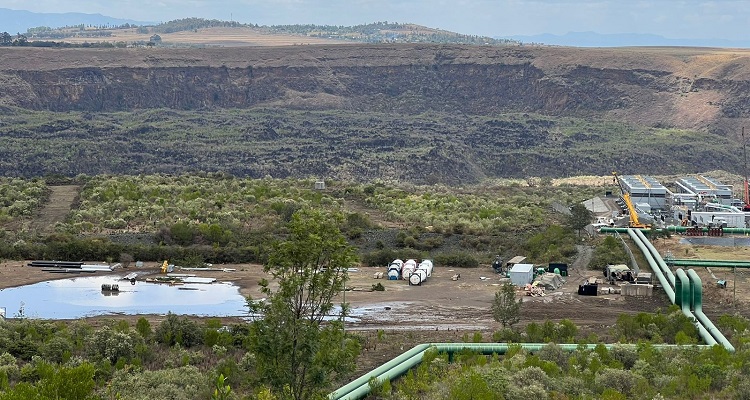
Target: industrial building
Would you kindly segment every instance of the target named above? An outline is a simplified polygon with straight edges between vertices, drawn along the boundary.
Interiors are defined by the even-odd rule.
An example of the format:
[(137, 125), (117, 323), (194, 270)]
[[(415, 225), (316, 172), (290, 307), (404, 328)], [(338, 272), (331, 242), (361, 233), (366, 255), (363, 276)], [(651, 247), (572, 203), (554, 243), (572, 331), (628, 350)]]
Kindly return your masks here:
[(654, 210), (666, 210), (668, 207), (668, 193), (670, 193), (667, 188), (654, 178), (650, 176), (634, 175), (618, 176), (623, 189), (630, 195), (630, 199), (634, 206), (647, 214)]
[(680, 179), (675, 182), (677, 189), (677, 193), (688, 194), (686, 195), (694, 196), (699, 203), (702, 201), (715, 202), (725, 205), (732, 205), (733, 196), (732, 189), (732, 185), (726, 185), (713, 178), (697, 175), (699, 176), (685, 177)]

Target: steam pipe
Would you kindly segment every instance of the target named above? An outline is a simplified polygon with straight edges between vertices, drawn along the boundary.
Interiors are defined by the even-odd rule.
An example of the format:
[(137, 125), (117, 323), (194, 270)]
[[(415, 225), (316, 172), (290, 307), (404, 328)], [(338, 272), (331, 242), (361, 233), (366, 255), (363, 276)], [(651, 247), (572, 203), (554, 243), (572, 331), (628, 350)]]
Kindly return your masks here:
[(675, 266), (688, 267), (688, 266), (693, 267), (734, 268), (746, 269), (750, 267), (750, 261), (722, 260), (700, 260), (680, 259), (671, 261)]
[(675, 293), (670, 282), (665, 276), (662, 270), (654, 260), (652, 254), (636, 234), (634, 229), (629, 229), (627, 231), (631, 238), (639, 248), (644, 255), (665, 292), (670, 300), (671, 303), (675, 304)]
[(729, 351), (734, 353), (735, 349), (729, 341), (704, 313), (702, 311), (702, 281), (698, 274), (693, 270), (691, 269), (687, 271), (687, 276), (690, 280), (692, 293), (692, 298), (691, 303), (694, 313), (698, 320), (715, 339), (719, 343)]
[(665, 275), (669, 280), (674, 288), (675, 285), (675, 277), (670, 269), (666, 264), (662, 258), (659, 253), (651, 243), (645, 236), (641, 231), (635, 231), (635, 233), (641, 240), (651, 253), (658, 266), (662, 269)]
[[(684, 314), (696, 320), (696, 325), (702, 338), (708, 344), (689, 346), (692, 348), (707, 349), (720, 342), (728, 351), (735, 352), (734, 347), (702, 312), (702, 283), (696, 272), (690, 269), (687, 274), (681, 269), (676, 270), (679, 281), (669, 281), (664, 272), (671, 274), (658, 253), (638, 229), (625, 229), (644, 255), (670, 300), (674, 305), (676, 297), (673, 285), (678, 292), (680, 304)], [(453, 353), (468, 350), (485, 354), (505, 354), (511, 346), (517, 346), (531, 352), (540, 351), (547, 344), (535, 343), (509, 344), (504, 343), (429, 343), (418, 345), (368, 373), (360, 377), (329, 394), (329, 400), (356, 400), (367, 396), (370, 391), (370, 380), (374, 378), (379, 382), (395, 379), (421, 362), (427, 350), (433, 348), (440, 352)], [(572, 351), (583, 348), (592, 350), (598, 345), (558, 344), (565, 351)], [(631, 348), (636, 348), (638, 344), (604, 344), (608, 350), (616, 346)], [(662, 344), (652, 346), (657, 349), (683, 348), (687, 346)], [(694, 316), (690, 309), (691, 305), (696, 310)], [(654, 254), (661, 262), (654, 260)]]
[[(652, 229), (644, 228), (640, 229), (638, 228), (616, 227), (603, 227), (598, 230), (602, 233), (627, 233), (627, 229), (635, 229), (639, 230), (643, 232), (650, 232)], [(750, 228), (723, 228), (722, 230), (724, 234), (735, 234), (750, 235)], [(663, 229), (657, 229), (657, 231), (661, 231), (665, 229), (668, 231), (676, 233), (682, 233), (686, 232), (689, 227), (677, 226), (669, 226)], [(708, 227), (699, 227), (698, 229), (702, 230), (702, 232), (708, 232)]]
[[(487, 355), (496, 354), (505, 354), (509, 348), (520, 347), (529, 352), (537, 352), (547, 345), (543, 343), (526, 343), (520, 344), (498, 343), (429, 343), (418, 345), (372, 371), (360, 377), (329, 394), (328, 399), (333, 400), (354, 400), (363, 398), (369, 394), (370, 390), (369, 381), (374, 378), (379, 382), (390, 381), (402, 375), (410, 369), (421, 363), (426, 351), (433, 349), (441, 353), (454, 353), (467, 350)], [(594, 350), (598, 344), (558, 344), (565, 351), (574, 351), (580, 349)], [(706, 345), (693, 345), (693, 346), (658, 344), (652, 346), (658, 350), (689, 347), (694, 348), (705, 349), (711, 347)], [(638, 344), (605, 344), (606, 349), (611, 349), (615, 347), (637, 348)]]

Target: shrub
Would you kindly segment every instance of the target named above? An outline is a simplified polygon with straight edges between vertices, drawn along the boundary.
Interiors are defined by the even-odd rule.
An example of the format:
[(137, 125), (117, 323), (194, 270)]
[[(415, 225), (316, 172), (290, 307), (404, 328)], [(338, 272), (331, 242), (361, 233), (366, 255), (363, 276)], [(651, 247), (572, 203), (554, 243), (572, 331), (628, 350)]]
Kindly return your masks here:
[(134, 356), (136, 347), (138, 340), (131, 334), (114, 330), (106, 326), (95, 332), (90, 341), (88, 349), (89, 354), (96, 359), (103, 359), (107, 360), (111, 363), (115, 363), (121, 358), (128, 360)]
[(369, 266), (385, 266), (398, 257), (395, 251), (388, 249), (383, 249), (362, 255), (361, 259), (363, 264)]
[(199, 398), (207, 399), (211, 397), (207, 389), (211, 387), (209, 375), (204, 373), (194, 366), (185, 366), (177, 368), (151, 371), (136, 372), (126, 370), (116, 371), (111, 381), (109, 390), (113, 393), (117, 393), (122, 399), (141, 400), (167, 399), (176, 400), (189, 400)]
[(185, 317), (180, 317), (170, 312), (165, 320), (161, 322), (154, 333), (155, 339), (159, 342), (171, 346), (177, 344), (186, 347), (197, 345), (202, 343), (203, 335), (202, 329), (194, 322)]
[(613, 389), (620, 393), (627, 395), (632, 395), (637, 382), (637, 378), (631, 371), (608, 368), (605, 368), (595, 376), (595, 382), (603, 391), (607, 389)]
[(61, 336), (56, 336), (44, 344), (41, 349), (41, 355), (48, 361), (55, 363), (62, 363), (66, 361), (70, 358), (73, 348), (73, 344), (67, 339)]
[(436, 264), (443, 265), (447, 267), (466, 268), (475, 268), (479, 266), (479, 261), (473, 256), (467, 253), (461, 252), (457, 252), (453, 253), (446, 253), (435, 255), (434, 259)]

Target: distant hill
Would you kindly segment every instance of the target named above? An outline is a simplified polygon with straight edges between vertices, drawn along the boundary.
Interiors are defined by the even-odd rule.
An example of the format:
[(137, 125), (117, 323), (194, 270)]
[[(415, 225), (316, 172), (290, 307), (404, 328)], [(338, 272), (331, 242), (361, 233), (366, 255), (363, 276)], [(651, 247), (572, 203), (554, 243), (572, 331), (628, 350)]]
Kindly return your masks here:
[(464, 34), (427, 27), (415, 24), (381, 22), (352, 26), (313, 25), (307, 24), (263, 26), (211, 19), (197, 18), (185, 18), (162, 23), (135, 27), (123, 24), (80, 28), (79, 25), (64, 27), (29, 28), (26, 34), (30, 41), (48, 41), (63, 42), (74, 46), (92, 42), (101, 43), (115, 43), (134, 46), (148, 42), (153, 34), (158, 34), (158, 45), (162, 47), (245, 46), (352, 43), (430, 43), (484, 45), (498, 45), (519, 44), (512, 40)]
[(676, 46), (699, 47), (738, 48), (750, 48), (750, 40), (737, 41), (718, 39), (672, 39), (657, 35), (628, 33), (618, 34), (601, 34), (593, 32), (569, 32), (564, 35), (544, 34), (528, 36), (519, 35), (500, 37), (494, 39), (508, 39), (526, 43), (579, 47), (614, 47), (637, 46)]
[(25, 33), (28, 29), (43, 26), (54, 28), (84, 24), (84, 25), (103, 26), (120, 26), (125, 24), (138, 25), (153, 25), (155, 22), (147, 22), (115, 18), (97, 14), (75, 13), (38, 13), (22, 10), (15, 10), (4, 8), (0, 8), (0, 32), (7, 32), (12, 34), (21, 33)]

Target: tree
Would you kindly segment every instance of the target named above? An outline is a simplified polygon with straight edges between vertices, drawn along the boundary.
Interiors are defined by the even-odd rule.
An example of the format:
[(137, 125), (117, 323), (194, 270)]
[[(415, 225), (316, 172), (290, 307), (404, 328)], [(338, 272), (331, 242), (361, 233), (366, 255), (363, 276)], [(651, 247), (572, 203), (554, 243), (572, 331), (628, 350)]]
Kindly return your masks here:
[(343, 375), (353, 370), (355, 358), (359, 351), (359, 345), (353, 340), (346, 337), (343, 325), (346, 305), (342, 304), (338, 320), (324, 322), (324, 318), (334, 313), (333, 298), (343, 290), (347, 278), (346, 269), (356, 261), (355, 252), (330, 217), (318, 211), (303, 210), (294, 213), (288, 226), (289, 233), (286, 240), (275, 244), (264, 269), (275, 281), (277, 288), (273, 291), (268, 280), (261, 281), (262, 292), (268, 297), (265, 301), (247, 300), (252, 314), (257, 317), (252, 324), (252, 334), (251, 350), (256, 354), (258, 377), (281, 397), (302, 400), (322, 397), (334, 374)]
[(19, 33), (18, 32), (17, 37), (13, 42), (13, 45), (16, 46), (25, 46), (28, 44), (28, 40), (26, 36)]
[(11, 46), (13, 42), (12, 36), (7, 32), (3, 32), (1, 33), (0, 34), (0, 46)]
[(520, 315), (521, 299), (516, 299), (515, 287), (509, 283), (505, 283), (500, 290), (496, 292), (494, 300), (491, 308), (493, 317), (496, 321), (501, 323), (504, 329), (507, 326), (511, 326), (519, 321)]
[(591, 223), (592, 217), (592, 212), (581, 203), (577, 203), (570, 207), (571, 214), (568, 218), (567, 223), (568, 227), (576, 231), (580, 236), (580, 231), (584, 228)]

